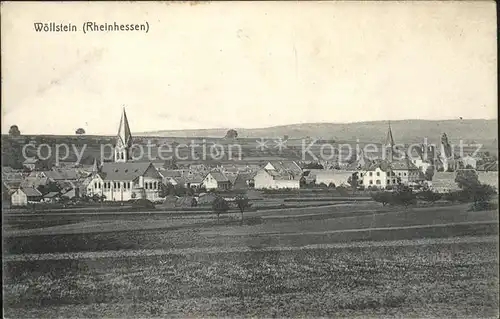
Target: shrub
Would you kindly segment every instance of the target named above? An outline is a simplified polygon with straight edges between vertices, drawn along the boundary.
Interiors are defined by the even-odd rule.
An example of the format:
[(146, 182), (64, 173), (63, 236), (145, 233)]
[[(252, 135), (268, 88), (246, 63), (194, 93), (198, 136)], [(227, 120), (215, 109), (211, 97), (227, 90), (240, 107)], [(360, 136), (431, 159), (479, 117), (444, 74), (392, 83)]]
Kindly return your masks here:
[(416, 204), (416, 196), (413, 192), (411, 188), (404, 186), (392, 193), (392, 204), (397, 205), (402, 205), (406, 207), (407, 207), (412, 204)]
[(433, 203), (439, 200), (443, 197), (442, 194), (428, 190), (426, 190), (421, 192), (416, 196), (420, 199), (429, 202)]
[(132, 207), (137, 208), (142, 208), (153, 209), (155, 208), (155, 204), (149, 200), (145, 199), (137, 199), (132, 202)]
[(469, 211), (477, 211), (492, 210), (496, 210), (498, 209), (498, 205), (496, 203), (486, 202), (475, 202), (474, 204), (473, 202), (469, 208)]
[(381, 191), (383, 192), (377, 192), (372, 194), (372, 199), (377, 202), (382, 203), (383, 206), (385, 206), (390, 203), (392, 202), (392, 194), (391, 192), (387, 192)]
[(220, 197), (216, 197), (213, 202), (212, 204), (212, 208), (213, 212), (217, 215), (217, 219), (219, 220), (220, 214), (223, 213), (227, 212), (229, 210), (229, 206), (227, 202), (224, 198)]

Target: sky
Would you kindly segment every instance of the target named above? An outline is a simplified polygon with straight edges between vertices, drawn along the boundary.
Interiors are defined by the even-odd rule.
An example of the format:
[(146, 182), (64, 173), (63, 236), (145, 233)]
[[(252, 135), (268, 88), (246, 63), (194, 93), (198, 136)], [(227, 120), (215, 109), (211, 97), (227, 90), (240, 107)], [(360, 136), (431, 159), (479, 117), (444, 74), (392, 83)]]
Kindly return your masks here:
[[(351, 2), (344, 2), (302, 2), (170, 3), (121, 3), (107, 2), (85, 3), (72, 2), (62, 3), (2, 3), (1, 15), (2, 49), (2, 134), (15, 124), (24, 134), (72, 134), (81, 126), (89, 134), (116, 134), (122, 108), (126, 108), (132, 132), (166, 130), (213, 128), (252, 128), (301, 123), (330, 122), (342, 123), (364, 121), (410, 119), (497, 119), (496, 11), (494, 2)], [(82, 24), (87, 21), (102, 23), (149, 23), (149, 32), (106, 32), (82, 33)], [(39, 33), (34, 31), (33, 22), (71, 23), (79, 28), (77, 32), (59, 33)]]

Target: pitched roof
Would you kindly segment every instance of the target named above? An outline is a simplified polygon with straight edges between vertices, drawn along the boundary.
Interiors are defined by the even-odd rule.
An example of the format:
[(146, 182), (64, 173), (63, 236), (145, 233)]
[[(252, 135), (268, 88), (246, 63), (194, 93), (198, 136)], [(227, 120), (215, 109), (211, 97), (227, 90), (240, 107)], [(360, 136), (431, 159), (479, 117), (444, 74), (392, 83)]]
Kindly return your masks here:
[(408, 159), (401, 159), (403, 160), (392, 162), (391, 164), (391, 168), (394, 170), (420, 170)]
[(274, 180), (296, 180), (300, 178), (302, 176), (300, 175), (296, 175), (291, 172), (287, 171), (282, 171), (274, 170), (262, 169), (266, 172), (273, 177)]
[(229, 182), (229, 180), (223, 173), (215, 171), (213, 171), (211, 172), (207, 174), (208, 177), (208, 174), (209, 174), (218, 182)]
[(199, 174), (194, 174), (186, 177), (186, 181), (190, 183), (201, 183), (203, 180), (203, 176)]
[(101, 169), (100, 175), (103, 180), (131, 181), (138, 177), (143, 175), (152, 164), (149, 162), (129, 162), (119, 163), (104, 163)]
[(287, 171), (293, 173), (294, 175), (301, 174), (302, 170), (298, 164), (294, 161), (286, 161), (288, 160), (282, 161), (278, 161), (274, 160), (268, 162), (274, 167), (276, 171)]
[(390, 164), (387, 160), (377, 159), (367, 164), (367, 166), (366, 170), (371, 171), (377, 169), (375, 168), (379, 168), (383, 171), (387, 171), (391, 169), (391, 162)]
[(233, 183), (232, 183), (235, 188), (247, 188), (248, 186), (247, 181), (254, 179), (255, 173), (239, 173), (236, 177)]
[(22, 191), (29, 197), (33, 197), (42, 196), (42, 195), (37, 189), (29, 187), (25, 188), (21, 188)]
[(20, 181), (3, 181), (4, 186), (10, 190), (16, 190), (20, 187), (22, 182)]
[(178, 177), (182, 176), (182, 171), (178, 170), (163, 170), (158, 172), (164, 177)]
[(58, 194), (59, 196), (59, 192), (50, 192), (48, 193), (42, 197), (46, 198), (52, 198), (57, 196)]
[(49, 178), (55, 180), (75, 180), (79, 178), (79, 175), (76, 169), (55, 169), (53, 170), (43, 171), (44, 174)]
[(76, 188), (76, 186), (73, 182), (66, 180), (62, 181), (59, 181), (57, 182), (58, 186), (62, 189), (71, 189)]
[(28, 158), (22, 163), (25, 164), (35, 164), (40, 161), (36, 158)]

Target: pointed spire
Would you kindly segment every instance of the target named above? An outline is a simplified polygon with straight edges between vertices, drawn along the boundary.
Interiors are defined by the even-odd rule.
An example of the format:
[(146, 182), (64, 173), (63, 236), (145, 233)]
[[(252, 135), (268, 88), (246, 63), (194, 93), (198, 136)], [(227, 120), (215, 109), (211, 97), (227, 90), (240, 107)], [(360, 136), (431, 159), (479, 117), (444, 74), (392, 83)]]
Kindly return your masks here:
[(92, 169), (92, 173), (98, 173), (100, 169), (100, 166), (97, 159), (95, 157), (93, 162)]
[(389, 148), (386, 149), (386, 160), (388, 160), (391, 164), (393, 161), (393, 157), (394, 147), (395, 145), (391, 127), (390, 124), (390, 120), (389, 122), (389, 126), (387, 135), (386, 140), (385, 146)]
[(392, 131), (390, 123), (390, 120), (389, 123), (388, 131), (387, 135), (386, 140), (386, 145), (394, 146), (395, 143), (394, 142)]
[(120, 139), (124, 146), (126, 146), (130, 147), (132, 144), (132, 137), (127, 117), (125, 109), (123, 106), (123, 110), (121, 118), (117, 137)]

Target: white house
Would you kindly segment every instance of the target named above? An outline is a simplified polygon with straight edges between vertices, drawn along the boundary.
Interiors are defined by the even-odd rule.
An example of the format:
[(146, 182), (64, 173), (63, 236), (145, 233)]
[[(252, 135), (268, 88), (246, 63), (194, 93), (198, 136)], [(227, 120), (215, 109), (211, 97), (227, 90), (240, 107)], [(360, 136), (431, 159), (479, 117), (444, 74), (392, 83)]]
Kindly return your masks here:
[(213, 189), (221, 189), (226, 190), (231, 188), (231, 183), (227, 176), (226, 177), (223, 173), (216, 171), (212, 171), (207, 174), (203, 179), (201, 184), (204, 188), (208, 190)]
[(11, 206), (26, 206), (28, 203), (33, 202), (38, 202), (42, 199), (42, 195), (37, 189), (33, 188), (20, 188), (15, 191), (15, 192), (11, 194)]
[(353, 171), (337, 170), (318, 170), (314, 172), (316, 177), (315, 183), (319, 185), (319, 184), (323, 184), (327, 185), (334, 184), (336, 187), (341, 186), (349, 186), (348, 180), (354, 172)]
[(359, 184), (367, 188), (370, 187), (375, 187), (385, 189), (387, 186), (398, 185), (399, 183), (398, 179), (395, 174), (388, 165), (380, 164), (376, 164), (371, 167), (365, 171), (358, 172)]
[(257, 189), (283, 189), (287, 188), (296, 189), (300, 188), (300, 176), (295, 176), (286, 172), (279, 172), (275, 170), (271, 170), (264, 168), (259, 170), (254, 177), (254, 187)]

